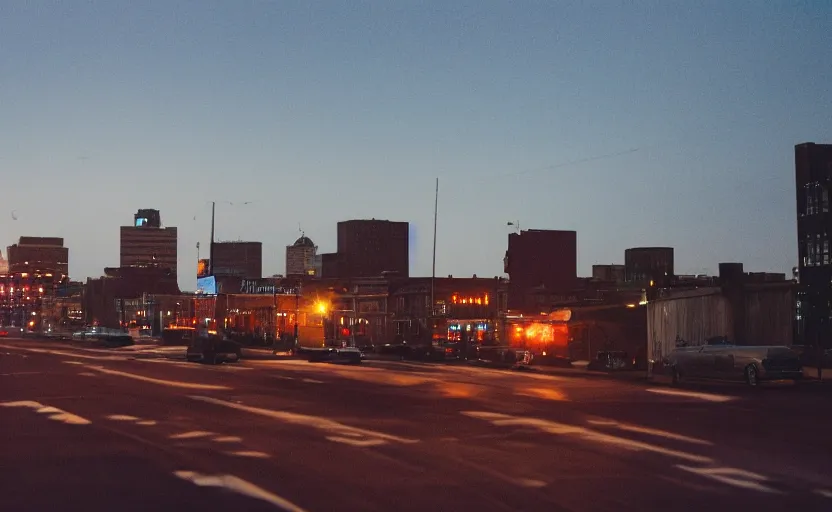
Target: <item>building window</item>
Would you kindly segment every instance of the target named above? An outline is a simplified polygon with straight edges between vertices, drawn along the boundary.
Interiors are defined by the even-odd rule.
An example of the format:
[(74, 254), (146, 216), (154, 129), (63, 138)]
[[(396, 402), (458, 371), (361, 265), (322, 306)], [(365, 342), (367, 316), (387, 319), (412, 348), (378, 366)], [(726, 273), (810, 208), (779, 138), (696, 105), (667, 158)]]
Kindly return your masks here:
[(827, 266), (830, 262), (830, 246), (828, 236), (824, 234), (822, 242), (822, 264)]
[(821, 211), (825, 213), (829, 211), (829, 199), (828, 190), (826, 186), (820, 186), (821, 194)]

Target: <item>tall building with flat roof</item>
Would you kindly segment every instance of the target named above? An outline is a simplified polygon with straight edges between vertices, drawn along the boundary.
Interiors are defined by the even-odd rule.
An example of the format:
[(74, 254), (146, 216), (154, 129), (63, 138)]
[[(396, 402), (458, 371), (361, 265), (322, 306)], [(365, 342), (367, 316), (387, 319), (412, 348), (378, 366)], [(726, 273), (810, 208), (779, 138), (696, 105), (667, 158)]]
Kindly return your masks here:
[(409, 277), (409, 223), (384, 220), (372, 219), (368, 220), (353, 220), (337, 222), (337, 255), (322, 257), (322, 272), (323, 276), (342, 277), (377, 277), (389, 272), (401, 277)]
[(260, 279), (262, 275), (262, 242), (232, 241), (214, 242), (213, 254), (214, 260), (212, 268), (213, 274), (217, 276), (234, 276), (249, 279)]
[(625, 280), (630, 283), (638, 283), (647, 286), (664, 287), (669, 286), (673, 279), (674, 273), (674, 249), (670, 247), (639, 247), (625, 250)]
[(832, 144), (803, 143), (795, 146), (796, 215), (797, 227), (799, 288), (798, 292), (797, 333), (803, 344), (812, 345), (819, 344), (827, 348), (832, 348), (832, 256), (831, 242), (832, 232), (832, 213), (830, 209), (830, 189), (832, 185)]
[(177, 259), (178, 239), (176, 227), (161, 227), (161, 219), (158, 210), (141, 209), (134, 216), (134, 225), (120, 227), (120, 267), (157, 267), (177, 273)]
[[(530, 311), (538, 311), (550, 304), (540, 304), (541, 297), (550, 297), (572, 293), (577, 282), (577, 233), (573, 231), (532, 229), (509, 234), (508, 245), (504, 261), (504, 270), (509, 276), (509, 290), (508, 294), (509, 308)], [(552, 302), (547, 298), (545, 302)]]
[(22, 272), (37, 271), (64, 275), (68, 275), (68, 248), (64, 247), (64, 239), (59, 237), (39, 237), (21, 236), (17, 244), (7, 247), (9, 272)]

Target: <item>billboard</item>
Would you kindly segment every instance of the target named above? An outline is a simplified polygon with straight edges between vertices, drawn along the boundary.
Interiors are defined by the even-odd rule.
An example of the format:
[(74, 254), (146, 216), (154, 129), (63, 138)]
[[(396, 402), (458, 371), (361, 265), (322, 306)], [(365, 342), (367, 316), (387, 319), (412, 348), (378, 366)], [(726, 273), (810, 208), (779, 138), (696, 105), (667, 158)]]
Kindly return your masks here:
[(217, 294), (217, 289), (216, 280), (214, 276), (205, 276), (197, 279), (197, 288), (196, 293), (201, 294), (206, 294), (213, 295)]

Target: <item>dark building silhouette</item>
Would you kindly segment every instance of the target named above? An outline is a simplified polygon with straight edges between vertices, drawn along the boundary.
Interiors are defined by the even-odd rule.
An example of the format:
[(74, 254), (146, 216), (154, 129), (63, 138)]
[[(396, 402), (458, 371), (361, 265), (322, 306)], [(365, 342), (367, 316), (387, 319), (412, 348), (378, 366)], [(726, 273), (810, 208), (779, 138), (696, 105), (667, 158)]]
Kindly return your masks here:
[(674, 274), (674, 249), (670, 247), (642, 247), (625, 249), (625, 282), (641, 284), (645, 286), (662, 287), (668, 286), (672, 283)]
[(376, 277), (386, 273), (393, 273), (401, 277), (409, 277), (409, 223), (372, 219), (370, 220), (352, 220), (339, 222), (337, 226), (337, 256), (322, 255), (322, 274), (326, 277)]
[(213, 272), (215, 276), (234, 276), (249, 279), (260, 279), (262, 275), (262, 242), (255, 242), (233, 241), (229, 242), (215, 242), (213, 252), (214, 259)]
[(830, 256), (830, 235), (832, 231), (832, 217), (829, 198), (832, 181), (832, 145), (825, 144), (803, 143), (795, 146), (796, 207), (797, 219), (799, 289), (798, 294), (798, 335), (804, 344), (832, 347), (832, 311), (829, 306), (832, 301), (832, 260)]
[(615, 264), (601, 264), (592, 266), (592, 278), (598, 280), (619, 283), (624, 282), (626, 273), (625, 270), (625, 265)]
[[(526, 230), (519, 233), (510, 233), (508, 239), (508, 248), (504, 261), (504, 270), (509, 276), (508, 307), (514, 309), (539, 312), (543, 308), (549, 307), (551, 302), (557, 302), (557, 296), (565, 296), (572, 293), (577, 282), (577, 235), (575, 231), (544, 230)], [(542, 299), (548, 304), (541, 304)]]
[(64, 275), (68, 275), (68, 248), (64, 247), (64, 239), (59, 237), (29, 237), (25, 236), (19, 238), (18, 243), (7, 247), (9, 272), (32, 272), (36, 271)]
[(120, 227), (120, 267), (155, 267), (170, 270), (175, 274), (177, 270), (177, 227), (161, 227), (161, 218), (158, 210), (148, 209), (140, 209), (134, 216), (134, 225)]

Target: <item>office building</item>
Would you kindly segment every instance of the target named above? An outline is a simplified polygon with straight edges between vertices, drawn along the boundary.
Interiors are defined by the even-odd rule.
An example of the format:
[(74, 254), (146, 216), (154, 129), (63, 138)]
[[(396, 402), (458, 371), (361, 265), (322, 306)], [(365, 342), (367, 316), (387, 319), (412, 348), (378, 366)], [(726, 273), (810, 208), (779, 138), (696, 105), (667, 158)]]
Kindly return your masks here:
[(323, 255), (322, 260), (322, 275), (329, 277), (377, 277), (385, 273), (394, 274), (401, 277), (409, 277), (409, 223), (371, 219), (369, 220), (352, 220), (339, 222), (337, 226), (337, 252), (334, 256)]
[(830, 254), (830, 235), (832, 231), (832, 216), (829, 199), (832, 182), (832, 144), (803, 143), (795, 146), (796, 212), (797, 221), (799, 290), (798, 294), (797, 333), (802, 343), (809, 345), (821, 345), (832, 349), (832, 311), (829, 306), (832, 301), (832, 258)]
[(641, 247), (625, 249), (625, 282), (639, 284), (643, 286), (660, 288), (670, 286), (673, 281), (674, 271), (674, 249), (670, 247)]
[(510, 309), (540, 312), (553, 304), (564, 300), (573, 292), (577, 282), (577, 235), (575, 231), (550, 230), (533, 229), (509, 234), (508, 247), (504, 260), (504, 270), (509, 276), (508, 304)]
[(154, 267), (172, 271), (173, 275), (177, 273), (177, 248), (178, 240), (176, 227), (162, 227), (161, 218), (158, 210), (148, 209), (140, 209), (134, 216), (134, 222), (132, 226), (121, 226), (120, 231), (120, 267)]
[(19, 238), (19, 242), (7, 248), (9, 272), (38, 272), (59, 274), (64, 276), (68, 275), (68, 248), (64, 247), (64, 239), (59, 237), (31, 237), (25, 236)]
[(312, 240), (305, 236), (302, 236), (296, 240), (294, 244), (286, 247), (286, 277), (309, 276), (320, 276), (320, 272), (316, 267), (316, 262), (320, 260), (317, 256), (317, 249)]
[(621, 283), (625, 281), (625, 265), (615, 264), (606, 264), (596, 265), (598, 264), (592, 266), (592, 278), (596, 280), (613, 282), (616, 283)]
[(228, 241), (214, 243), (213, 253), (214, 261), (211, 269), (214, 276), (232, 276), (247, 279), (260, 279), (262, 275), (262, 242)]

